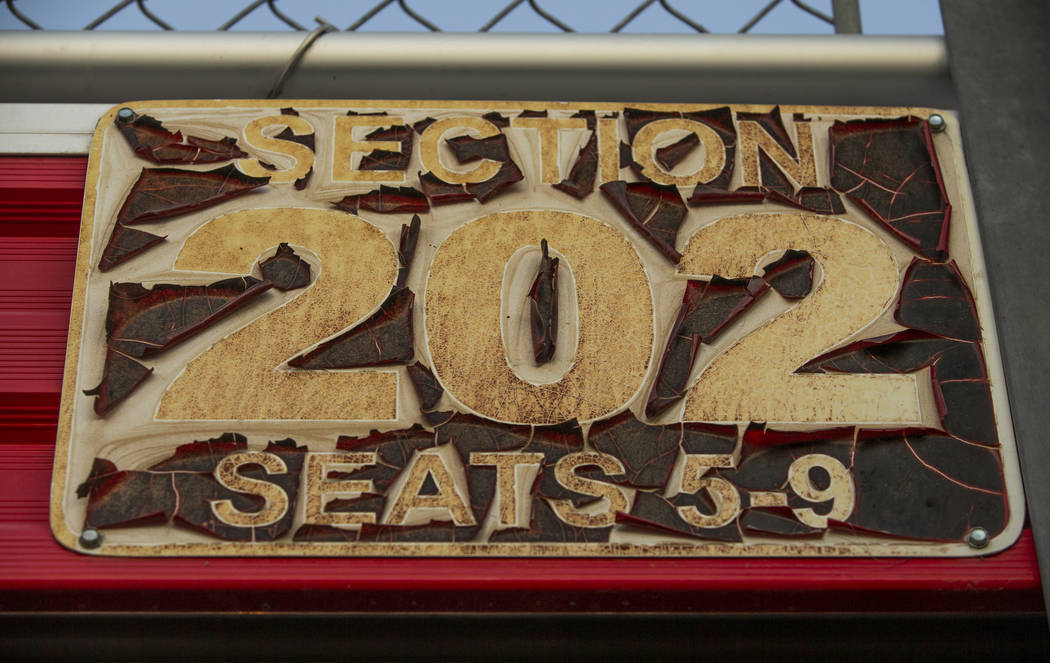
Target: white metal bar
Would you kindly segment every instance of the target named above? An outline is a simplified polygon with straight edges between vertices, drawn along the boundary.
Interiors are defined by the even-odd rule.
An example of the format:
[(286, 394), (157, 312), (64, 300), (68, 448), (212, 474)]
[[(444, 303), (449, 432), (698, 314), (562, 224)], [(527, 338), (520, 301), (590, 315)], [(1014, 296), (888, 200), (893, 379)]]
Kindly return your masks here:
[(0, 154), (76, 154), (87, 153), (97, 120), (110, 105), (104, 104), (36, 104), (0, 103)]

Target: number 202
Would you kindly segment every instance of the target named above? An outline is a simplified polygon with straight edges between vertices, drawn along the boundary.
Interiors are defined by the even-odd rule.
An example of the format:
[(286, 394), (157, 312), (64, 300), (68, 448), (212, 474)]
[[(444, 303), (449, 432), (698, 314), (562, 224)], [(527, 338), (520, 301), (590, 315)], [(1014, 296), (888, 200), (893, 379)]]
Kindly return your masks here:
[[(596, 219), (568, 212), (531, 210), (490, 214), (459, 227), (439, 246), (429, 267), (425, 296), (425, 343), (435, 373), (452, 398), (485, 417), (516, 423), (550, 423), (568, 419), (593, 420), (618, 411), (637, 394), (649, 370), (654, 343), (652, 294), (641, 258), (619, 231)], [(212, 219), (187, 239), (175, 262), (176, 271), (249, 273), (259, 256), (282, 242), (313, 252), (321, 262), (315, 281), (281, 306), (222, 339), (191, 362), (167, 389), (157, 411), (159, 419), (252, 420), (389, 420), (397, 418), (397, 372), (387, 369), (316, 371), (288, 368), (286, 361), (365, 318), (379, 306), (397, 277), (397, 254), (381, 230), (355, 216), (336, 211), (291, 208), (246, 210)], [(801, 364), (834, 347), (880, 317), (897, 293), (900, 272), (887, 245), (871, 232), (847, 220), (809, 214), (778, 212), (727, 217), (700, 229), (688, 240), (677, 272), (683, 275), (751, 276), (760, 260), (773, 250), (806, 249), (822, 267), (823, 279), (807, 298), (732, 345), (706, 367), (686, 398), (684, 421), (849, 422), (918, 422), (917, 385), (911, 375), (831, 375), (794, 373)], [(538, 384), (520, 378), (508, 363), (500, 326), (503, 274), (509, 260), (523, 248), (536, 247), (545, 238), (572, 270), (578, 314), (576, 351), (567, 372), (551, 384)]]

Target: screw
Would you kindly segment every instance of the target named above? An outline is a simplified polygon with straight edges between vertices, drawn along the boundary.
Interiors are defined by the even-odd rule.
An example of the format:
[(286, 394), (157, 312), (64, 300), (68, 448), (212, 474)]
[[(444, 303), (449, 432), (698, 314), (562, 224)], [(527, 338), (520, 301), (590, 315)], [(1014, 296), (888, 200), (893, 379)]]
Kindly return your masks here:
[(984, 527), (975, 527), (968, 531), (965, 538), (967, 544), (974, 549), (981, 549), (986, 547), (990, 541), (989, 533)]
[(118, 110), (117, 117), (120, 121), (125, 122), (132, 121), (135, 117), (135, 112), (131, 108), (127, 107), (123, 107)]
[(101, 532), (94, 528), (86, 528), (81, 534), (79, 538), (79, 542), (82, 547), (86, 549), (93, 549), (100, 546), (103, 538)]
[(941, 133), (946, 129), (947, 125), (946, 119), (942, 115), (934, 113), (928, 117), (928, 124), (932, 133)]

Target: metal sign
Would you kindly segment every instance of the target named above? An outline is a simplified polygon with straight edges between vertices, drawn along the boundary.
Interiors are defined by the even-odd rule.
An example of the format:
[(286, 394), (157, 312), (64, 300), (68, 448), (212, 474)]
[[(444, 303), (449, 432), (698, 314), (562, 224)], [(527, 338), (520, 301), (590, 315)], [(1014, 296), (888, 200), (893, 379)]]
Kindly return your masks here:
[(52, 530), (71, 549), (116, 555), (570, 555), (574, 556), (967, 555), (1000, 551), (1016, 540), (1024, 519), (1022, 495), (974, 214), (952, 115), (928, 109), (407, 101), (149, 101), (116, 106), (100, 119), (90, 153), (52, 493)]

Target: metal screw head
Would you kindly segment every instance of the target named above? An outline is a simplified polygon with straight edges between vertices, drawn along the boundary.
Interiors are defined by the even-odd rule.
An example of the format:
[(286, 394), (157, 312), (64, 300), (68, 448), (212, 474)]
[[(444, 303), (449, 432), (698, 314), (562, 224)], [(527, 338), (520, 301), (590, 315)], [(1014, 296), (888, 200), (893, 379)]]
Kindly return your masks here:
[(131, 108), (127, 107), (123, 107), (118, 110), (117, 117), (120, 121), (127, 122), (133, 120), (135, 117), (135, 112)]
[(102, 542), (102, 533), (93, 528), (86, 528), (81, 534), (79, 538), (79, 542), (82, 547), (88, 549), (93, 549), (99, 547)]
[(947, 125), (946, 119), (941, 115), (936, 113), (930, 115), (927, 120), (931, 131), (935, 133), (943, 132), (946, 129)]
[(977, 549), (981, 549), (987, 546), (991, 540), (988, 531), (982, 527), (975, 527), (968, 531), (965, 538), (967, 544), (971, 547)]

